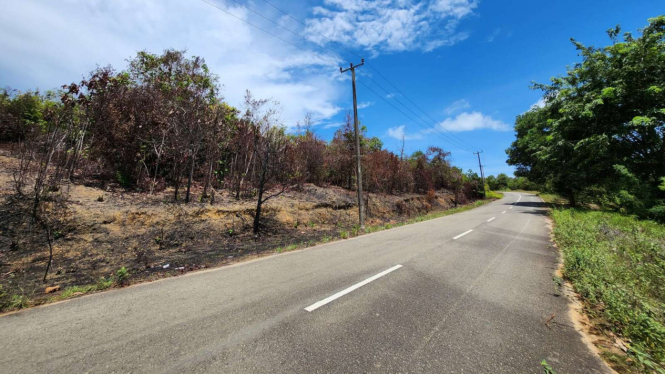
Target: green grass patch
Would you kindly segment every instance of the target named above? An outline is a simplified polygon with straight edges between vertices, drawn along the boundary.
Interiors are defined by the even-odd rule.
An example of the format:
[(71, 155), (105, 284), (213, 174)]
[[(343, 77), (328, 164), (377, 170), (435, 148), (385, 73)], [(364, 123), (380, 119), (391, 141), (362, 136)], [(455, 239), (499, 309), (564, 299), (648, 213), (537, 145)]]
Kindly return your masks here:
[(89, 285), (75, 286), (68, 287), (63, 290), (61, 294), (57, 296), (57, 299), (63, 300), (71, 297), (77, 294), (85, 294), (91, 292), (99, 291), (107, 289), (113, 286), (115, 280), (112, 276), (107, 278), (101, 278), (97, 283)]
[(30, 306), (31, 306), (30, 298), (26, 295), (19, 294), (15, 294), (10, 298), (9, 305), (8, 309), (12, 310), (16, 310), (26, 308)]
[(537, 193), (537, 195), (543, 199), (546, 203), (557, 205), (566, 205), (568, 204), (568, 200), (558, 195), (549, 193)]
[(283, 247), (279, 247), (274, 251), (278, 253), (279, 253), (292, 251), (300, 248), (305, 246), (305, 244), (290, 244)]
[(629, 353), (631, 360), (626, 361), (635, 371), (665, 373), (665, 226), (658, 223), (616, 213), (571, 209), (555, 209), (552, 214), (555, 224), (554, 232), (555, 238), (564, 256), (564, 276), (571, 281), (575, 289), (585, 302), (588, 313), (605, 321), (600, 327), (610, 330), (630, 342)]
[(487, 198), (492, 199), (499, 199), (503, 198), (503, 193), (494, 191), (488, 191), (487, 194)]

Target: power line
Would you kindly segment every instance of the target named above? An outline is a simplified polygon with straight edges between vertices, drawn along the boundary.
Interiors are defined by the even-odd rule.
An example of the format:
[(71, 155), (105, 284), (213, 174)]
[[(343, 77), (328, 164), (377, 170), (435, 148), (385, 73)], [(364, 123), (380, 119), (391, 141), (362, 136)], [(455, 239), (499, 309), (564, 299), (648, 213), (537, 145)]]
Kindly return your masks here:
[[(467, 151), (472, 152), (473, 150), (472, 148), (468, 148), (466, 144), (458, 141), (452, 138), (449, 138), (448, 142), (455, 145), (460, 147)], [(418, 118), (424, 123), (427, 124), (427, 121), (425, 120), (418, 114), (412, 110), (406, 105), (396, 98), (394, 96), (393, 99), (399, 103), (410, 112)], [(369, 79), (380, 88), (387, 94), (390, 95), (390, 92), (387, 90), (377, 82), (369, 75), (360, 71), (361, 74)], [(439, 130), (439, 125), (434, 120), (434, 125), (432, 128), (428, 128), (428, 130), (431, 129), (447, 137), (448, 136)]]
[[(419, 110), (423, 113), (431, 120), (436, 123), (437, 121), (430, 116), (414, 102), (393, 84), (375, 68), (370, 64), (368, 62), (368, 66), (374, 70), (378, 74), (396, 90), (410, 102)], [(474, 146), (455, 135), (455, 134), (446, 129), (442, 127), (442, 129), (460, 141), (472, 148)]]
[(294, 20), (308, 29), (316, 33), (330, 42), (338, 45), (343, 49), (350, 53), (359, 58), (363, 58), (362, 57), (351, 50), (347, 49), (344, 45), (338, 42), (332, 40), (311, 27), (306, 24), (300, 20), (294, 17), (288, 13), (279, 8), (268, 1), (267, 0), (263, 0), (264, 2), (282, 13), (290, 18)]
[[(276, 38), (302, 51), (312, 54), (318, 58), (331, 64), (335, 64), (335, 62), (323, 57), (316, 52), (303, 48), (280, 37), (254, 24), (223, 9), (207, 0), (201, 0), (205, 3), (245, 23), (262, 31), (267, 34)], [(296, 36), (324, 50), (343, 60), (343, 57), (337, 53), (315, 43), (303, 36), (279, 24), (265, 16), (242, 4), (235, 0), (231, 1), (254, 13)], [(362, 82), (358, 81), (360, 83), (373, 93), (378, 96), (395, 109), (401, 113), (419, 126), (424, 128), (427, 131), (434, 131), (439, 134), (444, 135), (439, 129), (434, 119), (435, 126), (430, 128), (423, 126), (387, 100), (381, 95), (377, 93)], [(265, 0), (264, 2), (288, 16), (313, 31), (330, 41), (340, 45), (344, 49), (357, 56), (357, 54), (344, 47), (339, 43), (331, 40), (284, 11)], [(414, 102), (409, 99), (381, 74), (375, 67), (371, 68), (380, 75), (390, 84), (394, 87), (406, 98), (412, 103)], [(393, 99), (399, 103), (416, 116), (426, 123), (423, 119), (409, 108), (403, 103), (393, 97)], [(390, 93), (368, 75), (363, 73), (363, 75), (367, 77), (385, 92)], [(453, 140), (444, 138), (439, 135), (439, 138), (456, 146), (460, 146), (460, 144), (456, 144)], [(465, 151), (469, 151), (465, 146), (461, 146)]]
[[(343, 49), (359, 58), (362, 57), (351, 50), (346, 48), (343, 44), (332, 40), (293, 16), (266, 0), (262, 0), (267, 4), (312, 31), (329, 41), (338, 45)], [(413, 105), (432, 121), (436, 124), (439, 123), (434, 119), (407, 96), (389, 80), (376, 68), (371, 63), (367, 62), (365, 63), (388, 83)], [(473, 149), (474, 147), (469, 143), (454, 134), (448, 130), (442, 127), (442, 129), (460, 141)]]
[(200, 0), (207, 4), (241, 21), (262, 31), (267, 34), (272, 36), (288, 44), (305, 52), (310, 53), (314, 55), (318, 58), (331, 64), (336, 65), (334, 61), (324, 58), (315, 52), (305, 49), (282, 38), (258, 26), (253, 24), (248, 21), (241, 18), (229, 12), (206, 0)]
[(339, 54), (324, 47), (319, 45), (316, 43), (297, 33), (273, 20), (254, 10), (236, 0), (230, 0), (251, 12), (268, 21), (277, 26), (302, 39), (314, 45), (319, 48), (323, 49), (329, 52), (343, 60), (343, 56), (339, 55)]
[[(412, 121), (417, 125), (423, 128), (428, 131), (433, 129), (424, 126), (420, 124), (407, 114), (403, 111), (394, 105), (389, 101), (375, 91), (370, 88), (370, 87), (359, 80), (358, 82), (370, 91), (383, 100), (389, 105), (406, 117)], [(437, 133), (433, 133), (441, 139), (447, 142), (451, 142), (449, 140), (442, 137)]]

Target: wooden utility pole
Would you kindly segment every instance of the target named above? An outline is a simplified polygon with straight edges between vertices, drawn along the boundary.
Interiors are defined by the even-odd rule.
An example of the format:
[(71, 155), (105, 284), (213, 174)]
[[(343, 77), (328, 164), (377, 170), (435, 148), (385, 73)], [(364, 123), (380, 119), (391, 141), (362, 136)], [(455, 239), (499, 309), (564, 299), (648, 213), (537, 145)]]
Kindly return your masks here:
[(480, 171), (482, 182), (483, 195), (486, 200), (485, 181), (485, 180), (483, 168), (480, 157), (480, 153), (483, 153), (483, 151), (478, 151), (480, 152), (474, 152), (478, 157), (478, 159)]
[(362, 181), (361, 158), (359, 132), (359, 127), (357, 107), (356, 87), (355, 78), (355, 68), (364, 65), (364, 59), (361, 59), (361, 63), (355, 66), (351, 62), (349, 68), (344, 69), (340, 66), (340, 74), (350, 70), (352, 77), (353, 102), (354, 116), (355, 145), (356, 151), (357, 173), (357, 192), (359, 212), (359, 223), (361, 231), (365, 229), (364, 205), (362, 189)]

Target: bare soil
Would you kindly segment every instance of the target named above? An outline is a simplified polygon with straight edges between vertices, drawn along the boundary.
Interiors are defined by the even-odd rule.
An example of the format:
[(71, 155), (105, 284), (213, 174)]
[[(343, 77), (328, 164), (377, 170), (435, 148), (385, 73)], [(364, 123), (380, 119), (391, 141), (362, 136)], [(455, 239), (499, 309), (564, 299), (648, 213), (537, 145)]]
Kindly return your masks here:
[[(104, 277), (110, 280), (122, 266), (129, 271), (131, 284), (206, 268), (215, 267), (277, 252), (289, 247), (306, 245), (353, 235), (358, 216), (355, 192), (334, 186), (322, 187), (308, 184), (268, 201), (264, 206), (261, 235), (253, 236), (251, 227), (255, 205), (252, 199), (238, 201), (227, 195), (217, 195), (213, 204), (198, 202), (202, 193), (200, 186), (193, 186), (193, 204), (174, 203), (170, 188), (153, 194), (129, 191), (112, 184), (104, 186), (96, 180), (83, 180), (63, 186), (59, 192), (67, 198), (67, 208), (54, 234), (54, 258), (46, 282), (42, 282), (48, 259), (48, 246), (44, 235), (21, 215), (29, 202), (27, 198), (17, 198), (14, 191), (12, 174), (19, 162), (5, 150), (0, 149), (0, 292), (7, 300), (15, 295), (23, 296), (34, 305), (54, 300), (69, 287), (94, 284)], [(437, 210), (444, 210), (453, 206), (453, 196), (447, 191), (439, 191), (433, 196), (407, 194), (401, 195), (368, 194), (368, 225), (396, 224), (414, 216)], [(59, 290), (45, 295), (45, 288), (59, 286)]]

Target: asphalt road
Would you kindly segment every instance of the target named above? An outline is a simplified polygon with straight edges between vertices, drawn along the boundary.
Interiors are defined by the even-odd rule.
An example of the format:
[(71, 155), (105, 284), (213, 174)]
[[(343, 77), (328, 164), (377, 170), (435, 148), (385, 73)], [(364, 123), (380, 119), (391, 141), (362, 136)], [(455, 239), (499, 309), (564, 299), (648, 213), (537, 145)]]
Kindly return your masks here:
[[(543, 373), (540, 363), (545, 358), (558, 373), (604, 373), (607, 369), (586, 346), (568, 318), (566, 298), (558, 295), (552, 276), (559, 258), (550, 244), (544, 205), (537, 196), (508, 192), (502, 200), (459, 214), (241, 264), (93, 295), (0, 317), (0, 373), (249, 373), (382, 372), (483, 373)], [(544, 324), (553, 313), (556, 323)]]

